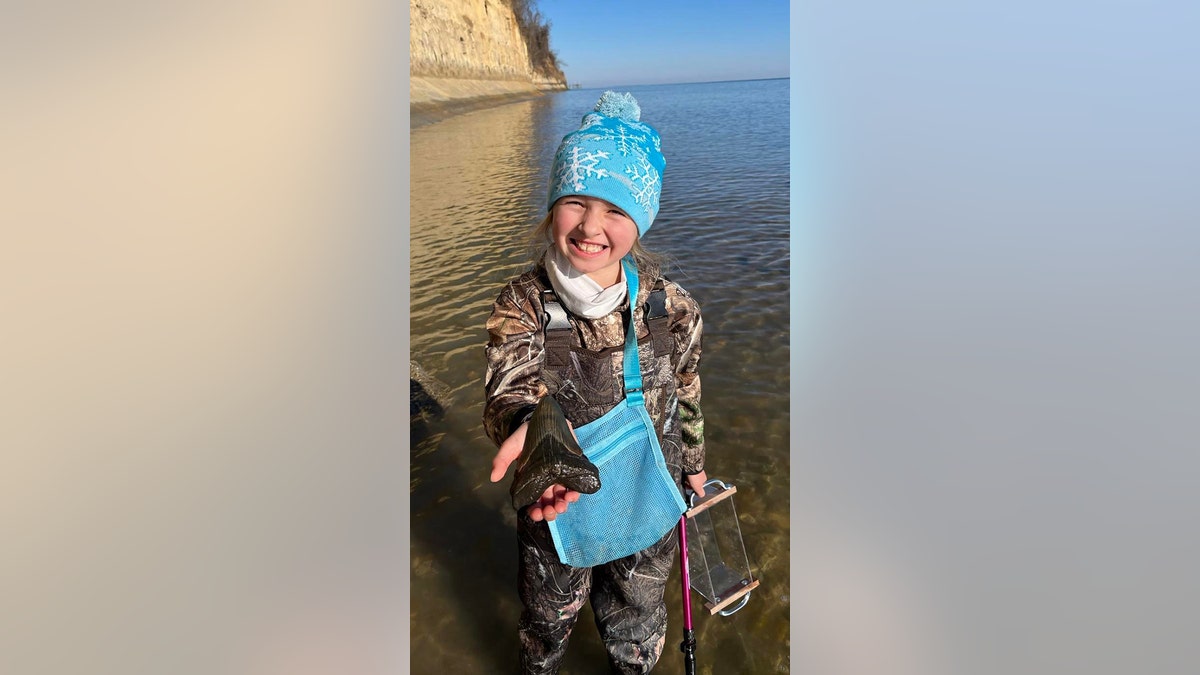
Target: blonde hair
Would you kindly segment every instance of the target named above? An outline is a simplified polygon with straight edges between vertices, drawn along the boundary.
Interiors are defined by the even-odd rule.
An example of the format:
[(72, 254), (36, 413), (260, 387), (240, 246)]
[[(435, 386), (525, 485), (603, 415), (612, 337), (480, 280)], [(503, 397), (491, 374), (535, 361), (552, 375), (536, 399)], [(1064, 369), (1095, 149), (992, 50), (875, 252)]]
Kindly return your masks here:
[[(553, 221), (553, 212), (549, 211), (543, 219), (531, 229), (529, 241), (529, 249), (532, 261), (535, 266), (541, 262), (547, 251), (553, 244), (551, 233), (551, 228)], [(640, 243), (640, 236), (634, 242), (630, 251), (639, 271), (652, 270), (655, 276), (665, 271), (667, 261), (663, 255), (648, 250)]]

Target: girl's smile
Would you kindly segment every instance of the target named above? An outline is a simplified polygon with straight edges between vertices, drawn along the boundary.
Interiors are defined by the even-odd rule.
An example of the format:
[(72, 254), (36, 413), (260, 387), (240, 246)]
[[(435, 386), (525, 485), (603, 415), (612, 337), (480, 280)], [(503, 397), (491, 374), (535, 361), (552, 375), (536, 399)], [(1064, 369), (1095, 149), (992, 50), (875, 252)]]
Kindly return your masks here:
[(608, 247), (602, 244), (598, 244), (574, 239), (570, 239), (571, 242), (579, 251), (583, 255), (589, 256), (601, 253)]
[(637, 238), (637, 227), (631, 218), (614, 205), (602, 199), (577, 195), (569, 195), (558, 199), (552, 210), (552, 234), (555, 245), (577, 270), (584, 273), (605, 288), (615, 285), (620, 277), (620, 261), (631, 249)]

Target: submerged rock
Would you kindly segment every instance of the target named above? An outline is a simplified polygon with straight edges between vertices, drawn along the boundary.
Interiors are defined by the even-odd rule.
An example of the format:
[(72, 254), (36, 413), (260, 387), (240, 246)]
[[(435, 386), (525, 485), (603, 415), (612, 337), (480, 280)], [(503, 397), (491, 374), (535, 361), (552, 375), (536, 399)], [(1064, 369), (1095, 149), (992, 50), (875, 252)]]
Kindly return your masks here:
[(410, 420), (417, 417), (426, 418), (440, 418), (444, 413), (450, 402), (450, 391), (449, 387), (424, 371), (416, 361), (410, 360)]

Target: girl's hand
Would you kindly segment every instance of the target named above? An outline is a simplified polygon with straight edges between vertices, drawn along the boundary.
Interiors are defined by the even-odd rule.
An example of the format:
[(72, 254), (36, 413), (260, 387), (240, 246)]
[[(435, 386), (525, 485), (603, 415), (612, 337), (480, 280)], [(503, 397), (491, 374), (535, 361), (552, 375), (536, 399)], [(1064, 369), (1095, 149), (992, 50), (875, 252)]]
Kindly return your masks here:
[(580, 493), (576, 491), (570, 490), (556, 483), (546, 490), (537, 502), (527, 507), (527, 513), (533, 522), (548, 521), (553, 521), (558, 515), (567, 512), (568, 504), (578, 501)]
[[(546, 490), (537, 502), (527, 507), (528, 516), (535, 522), (554, 520), (558, 514), (565, 513), (569, 504), (578, 501), (580, 493), (556, 484)], [(497, 482), (505, 476), (509, 467), (521, 454), (527, 434), (529, 424), (525, 421), (508, 438), (503, 441), (493, 461), (490, 482)], [(573, 434), (573, 426), (568, 422)]]
[(686, 475), (687, 482), (689, 486), (698, 496), (702, 497), (705, 495), (704, 486), (708, 479), (705, 471), (702, 470), (700, 473), (693, 475)]
[(529, 423), (525, 422), (518, 427), (509, 437), (502, 442), (494, 459), (490, 479), (491, 483), (497, 482), (503, 478), (512, 462), (516, 460), (522, 452), (528, 429)]

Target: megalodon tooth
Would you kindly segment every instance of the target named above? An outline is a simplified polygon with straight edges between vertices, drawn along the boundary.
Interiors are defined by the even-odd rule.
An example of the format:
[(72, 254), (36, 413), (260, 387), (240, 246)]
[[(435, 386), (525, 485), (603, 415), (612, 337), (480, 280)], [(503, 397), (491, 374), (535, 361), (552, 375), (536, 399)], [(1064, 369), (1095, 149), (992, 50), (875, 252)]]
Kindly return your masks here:
[(584, 454), (569, 427), (562, 409), (553, 396), (547, 395), (539, 401), (530, 419), (523, 448), (516, 461), (516, 468), (510, 492), (514, 509), (519, 510), (536, 502), (551, 485), (558, 484), (583, 494), (593, 494), (601, 488), (598, 469)]

